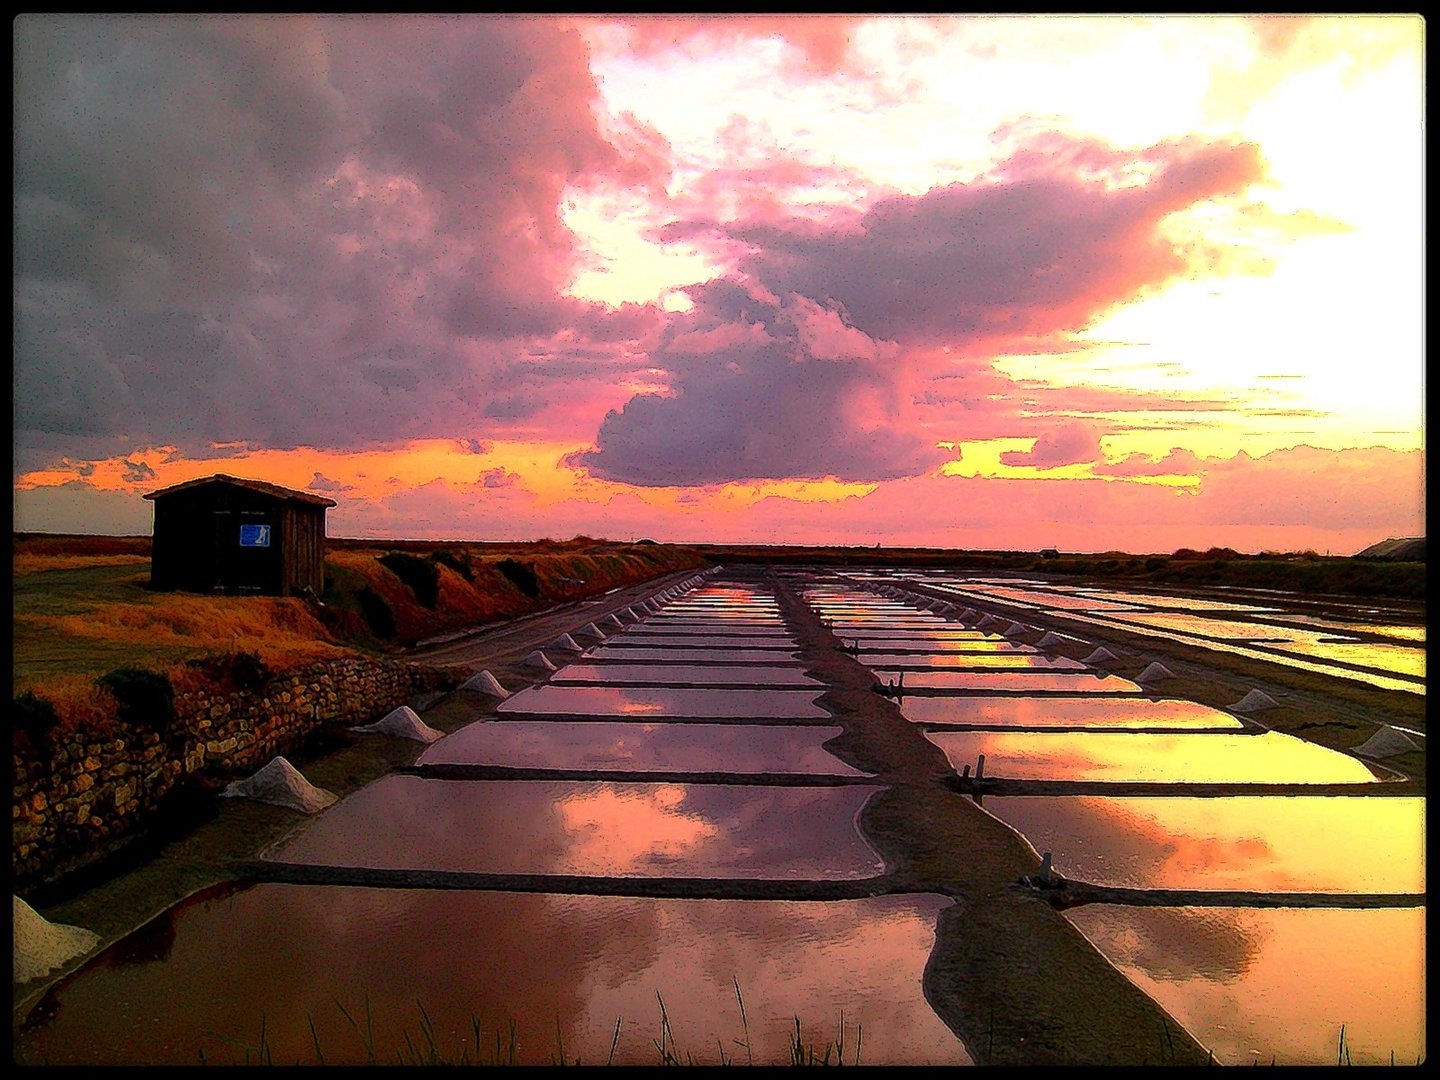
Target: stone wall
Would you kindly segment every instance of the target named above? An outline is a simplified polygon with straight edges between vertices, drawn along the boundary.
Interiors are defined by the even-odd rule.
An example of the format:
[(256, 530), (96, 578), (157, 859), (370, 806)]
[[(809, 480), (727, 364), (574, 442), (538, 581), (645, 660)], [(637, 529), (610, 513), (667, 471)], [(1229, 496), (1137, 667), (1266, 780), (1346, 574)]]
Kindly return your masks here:
[(186, 781), (249, 774), (278, 754), (292, 753), (328, 727), (343, 728), (373, 722), (422, 691), (449, 687), (455, 679), (440, 671), (402, 662), (349, 658), (315, 663), (273, 675), (259, 690), (188, 694), (175, 699), (177, 722), (174, 737), (146, 731), (95, 741), (81, 739), (56, 747), (49, 761), (37, 764), (15, 757), (12, 848), (12, 869), (17, 889), (49, 881), (92, 863), (130, 843), (155, 822), (163, 804)]

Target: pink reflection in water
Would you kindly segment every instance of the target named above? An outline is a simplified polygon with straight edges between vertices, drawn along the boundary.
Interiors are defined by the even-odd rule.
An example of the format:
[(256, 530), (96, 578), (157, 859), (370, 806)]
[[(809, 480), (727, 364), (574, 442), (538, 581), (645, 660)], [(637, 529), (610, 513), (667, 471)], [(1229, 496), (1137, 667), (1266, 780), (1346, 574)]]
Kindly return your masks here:
[(484, 721), (473, 723), (424, 751), (417, 764), (455, 763), (577, 770), (616, 770), (673, 772), (796, 773), (827, 775), (863, 775), (823, 749), (821, 744), (842, 733), (839, 727), (718, 724), (663, 724), (544, 721)]
[(496, 1031), (507, 1047), (513, 1019), (519, 1064), (549, 1064), (562, 1038), (567, 1060), (605, 1062), (620, 1019), (616, 1064), (655, 1064), (660, 1030), (658, 994), (663, 997), (678, 1056), (714, 1064), (718, 1046), (739, 1063), (747, 1060), (734, 984), (741, 986), (755, 1062), (787, 1062), (787, 1036), (799, 1016), (805, 1042), (835, 1040), (843, 1010), (849, 1064), (860, 1024), (864, 1064), (969, 1064), (964, 1048), (926, 1005), (920, 983), (943, 898), (914, 896), (820, 903), (684, 900), (266, 885), (187, 903), (148, 929), (160, 948), (129, 948), (128, 963), (113, 950), (53, 994), (16, 1044), (22, 1061), (61, 1064), (194, 1064), (201, 1050), (210, 1063), (242, 1063), (245, 1052), (226, 1039), (257, 1045), (262, 1027), (276, 1063), (317, 1063), (310, 1021), (327, 1064), (365, 1064), (368, 1054), (341, 1006), (365, 1029), (368, 1002), (377, 1057), (393, 1062), (409, 1037), (421, 1047), (419, 1001), (432, 1021), (438, 1051), (454, 1059), (477, 1056), (470, 1019), (482, 1022), (480, 1060), (492, 1058)]
[(502, 702), (496, 709), (500, 713), (551, 716), (649, 716), (658, 718), (693, 717), (704, 718), (827, 719), (832, 715), (816, 704), (819, 695), (812, 691), (778, 690), (595, 687), (542, 685), (529, 688)]
[(633, 664), (620, 662), (594, 663), (577, 662), (560, 669), (551, 678), (551, 685), (579, 682), (592, 682), (619, 685), (629, 683), (670, 685), (674, 686), (719, 684), (764, 687), (823, 687), (821, 683), (805, 674), (799, 667), (749, 667), (733, 665)]
[(1335, 1065), (1341, 1025), (1354, 1064), (1389, 1064), (1392, 1050), (1397, 1064), (1413, 1064), (1425, 1051), (1425, 909), (1336, 910), (1332, 909), (1136, 908), (1090, 905), (1066, 913), (1097, 948), (1184, 1025), (1225, 1064)]
[(389, 775), (353, 794), (267, 854), (275, 860), (323, 865), (558, 875), (795, 879), (852, 879), (881, 874), (884, 865), (857, 831), (855, 820), (866, 800), (879, 789), (871, 786), (820, 787), (537, 781), (443, 781)]

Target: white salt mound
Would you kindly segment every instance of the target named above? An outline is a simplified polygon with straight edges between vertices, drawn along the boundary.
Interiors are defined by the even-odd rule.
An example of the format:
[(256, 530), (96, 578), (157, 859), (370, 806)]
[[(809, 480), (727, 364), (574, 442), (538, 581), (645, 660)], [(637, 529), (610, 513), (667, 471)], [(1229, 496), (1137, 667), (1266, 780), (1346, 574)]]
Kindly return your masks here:
[(443, 733), (426, 725), (419, 715), (407, 706), (401, 706), (373, 724), (351, 728), (354, 732), (368, 734), (372, 733), (413, 740), (425, 743), (432, 743), (443, 737)]
[(551, 643), (549, 647), (553, 650), (574, 651), (581, 651), (581, 646), (568, 634), (563, 634)]
[(1007, 637), (1019, 636), (1028, 632), (1029, 628), (1022, 625), (1016, 622), (1012, 622), (1003, 630), (1003, 635)]
[(13, 897), (13, 977), (15, 983), (21, 983), (47, 975), (96, 946), (100, 940), (97, 934), (81, 927), (50, 923), (19, 897)]
[(1143, 684), (1160, 681), (1173, 677), (1173, 672), (1158, 662), (1153, 662), (1144, 669), (1136, 678), (1136, 682)]
[(487, 669), (473, 676), (461, 685), (459, 689), (483, 693), (503, 699), (510, 697), (509, 693)]
[(1403, 732), (1390, 725), (1384, 725), (1367, 741), (1352, 751), (1354, 754), (1378, 759), (1392, 757), (1421, 749), (1419, 745)]
[(1052, 631), (1044, 634), (1038, 643), (1039, 647), (1046, 648), (1064, 644), (1067, 640), (1060, 635)]
[(230, 783), (221, 794), (226, 797), (244, 797), (310, 814), (320, 811), (336, 802), (339, 798), (332, 793), (311, 785), (283, 756), (278, 756), (251, 777)]
[(624, 625), (616, 615), (612, 613), (606, 617), (605, 621), (608, 625), (612, 625), (617, 628), (623, 628)]
[(576, 633), (579, 633), (599, 639), (603, 639), (606, 635), (593, 621)]
[(1096, 648), (1090, 655), (1082, 659), (1082, 663), (1089, 664), (1095, 664), (1116, 659), (1116, 655), (1103, 647)]
[(1258, 690), (1252, 690), (1239, 701), (1228, 707), (1231, 711), (1248, 712), (1277, 707), (1278, 703), (1268, 695)]
[(556, 666), (546, 657), (542, 651), (536, 650), (526, 656), (522, 662), (524, 666), (531, 668), (552, 672), (556, 670)]

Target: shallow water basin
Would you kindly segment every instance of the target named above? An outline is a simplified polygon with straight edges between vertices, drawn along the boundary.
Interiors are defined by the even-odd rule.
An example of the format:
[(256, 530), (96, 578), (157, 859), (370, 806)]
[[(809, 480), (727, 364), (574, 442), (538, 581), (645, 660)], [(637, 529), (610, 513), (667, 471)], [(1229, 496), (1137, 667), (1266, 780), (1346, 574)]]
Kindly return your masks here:
[(1171, 630), (1224, 640), (1255, 642), (1312, 642), (1327, 635), (1323, 632), (1272, 624), (1214, 618), (1207, 616), (1173, 612), (1143, 612), (1139, 613), (1110, 613), (1107, 617), (1119, 622), (1135, 624), (1165, 630)]
[(778, 664), (798, 662), (798, 653), (781, 649), (756, 649), (744, 648), (726, 649), (629, 646), (610, 640), (583, 653), (580, 658), (585, 660), (672, 663)]
[(880, 874), (884, 865), (857, 831), (855, 819), (864, 803), (879, 788), (868, 786), (812, 787), (582, 781), (444, 781), (390, 774), (357, 791), (265, 854), (268, 859), (332, 866), (469, 871), (510, 874), (771, 879), (851, 879)]
[(1101, 588), (1052, 586), (1057, 590), (1072, 593), (1089, 599), (1098, 598), (1160, 609), (1177, 609), (1187, 611), (1206, 611), (1243, 613), (1270, 612), (1277, 609), (1243, 603), (1208, 600), (1199, 598), (1123, 591)]
[[(857, 661), (869, 667), (902, 670), (911, 672), (929, 669), (997, 669), (1083, 671), (1087, 670), (1084, 664), (1068, 658), (1014, 653), (996, 654), (954, 652), (943, 654), (902, 654), (862, 652), (856, 656)], [(907, 674), (907, 684), (912, 680)]]
[[(788, 1037), (798, 1016), (807, 1042), (835, 1040), (844, 1014), (847, 1065), (853, 1062), (858, 1024), (863, 1064), (962, 1064), (971, 1058), (925, 1002), (920, 983), (945, 897), (916, 895), (827, 902), (735, 901), (260, 885), (232, 892), (211, 892), (175, 908), (110, 950), (48, 997), (16, 1044), (20, 1061), (59, 1064), (151, 1064), (244, 1063), (242, 1044), (258, 1046), (262, 1025), (275, 1062), (318, 1064), (315, 1041), (327, 1065), (364, 1065), (369, 1057), (359, 1033), (371, 1025), (376, 1058), (393, 1061), (411, 1043), (422, 1047), (420, 1005), (426, 1010), (441, 1057), (491, 1063), (500, 1032), (499, 1063), (548, 1064), (559, 1054), (588, 1063), (656, 1064), (663, 999), (676, 1058), (718, 1064), (720, 1049), (734, 1062), (789, 1063)], [(475, 1046), (472, 1018), (480, 1023), (480, 1047)], [(748, 1029), (751, 1052), (736, 1045)], [(742, 1026), (735, 985), (747, 1012)]]
[(958, 638), (949, 640), (937, 638), (875, 638), (845, 639), (846, 645), (858, 642), (859, 654), (881, 654), (904, 655), (916, 653), (935, 656), (1035, 654), (1040, 651), (1035, 647), (977, 634), (972, 638)]
[(1270, 646), (1276, 649), (1286, 652), (1423, 678), (1426, 674), (1426, 651), (1424, 646), (1416, 647), (1370, 642), (1332, 642), (1323, 640), (1312, 642), (1294, 642)]
[(1136, 683), (1114, 676), (1081, 673), (1019, 672), (1004, 671), (984, 672), (935, 671), (929, 672), (903, 672), (893, 669), (874, 669), (874, 674), (884, 683), (898, 682), (903, 673), (903, 685), (906, 692), (938, 690), (1029, 693), (1046, 692), (1071, 693), (1140, 693), (1143, 689)]
[(823, 743), (841, 734), (842, 728), (811, 725), (793, 726), (742, 724), (649, 724), (634, 722), (498, 721), (474, 722), (427, 749), (416, 764), (472, 764), (527, 768), (668, 772), (676, 773), (725, 772), (740, 774), (777, 773), (860, 776), (864, 774), (823, 749)]
[(1244, 796), (1211, 798), (986, 796), (982, 807), (1023, 834), (1037, 850), (1053, 852), (1055, 869), (1064, 876), (1097, 884), (1132, 888), (1349, 893), (1421, 893), (1425, 891), (1424, 844), (1425, 812), (1424, 799), (1356, 796)]
[(790, 639), (789, 632), (780, 624), (758, 624), (742, 623), (732, 620), (664, 618), (660, 616), (652, 616), (643, 622), (629, 626), (625, 632), (638, 636), (657, 634), (687, 634), (768, 637)]
[(527, 688), (497, 705), (497, 713), (549, 716), (585, 716), (665, 718), (690, 718), (827, 719), (832, 715), (817, 705), (818, 693), (795, 690), (777, 690), (596, 687), (542, 685)]
[(911, 642), (927, 643), (940, 642), (957, 642), (1009, 644), (1004, 638), (997, 634), (962, 627), (957, 622), (943, 626), (920, 628), (906, 628), (868, 627), (841, 633), (837, 630), (835, 635), (850, 641), (890, 643)]
[(1413, 1064), (1425, 1051), (1425, 913), (1423, 908), (1361, 910), (1209, 908), (1139, 908), (1089, 904), (1065, 914), (1105, 956), (1187, 1028), (1226, 1065), (1335, 1065), (1342, 1025), (1353, 1064), (1389, 1064), (1392, 1050), (1397, 1064)]
[(1065, 732), (927, 731), (925, 736), (941, 748), (957, 771), (967, 764), (974, 766), (980, 753), (986, 756), (985, 775), (1010, 779), (1079, 780), (1113, 782), (1216, 783), (1376, 783), (1376, 777), (1360, 760), (1274, 731), (1260, 734), (1191, 733), (1161, 734), (1093, 731)]
[(618, 685), (630, 684), (687, 685), (736, 685), (762, 687), (822, 687), (821, 683), (806, 675), (797, 667), (673, 664), (597, 663), (577, 662), (562, 668), (551, 677), (551, 685), (582, 682)]
[(1027, 605), (1043, 610), (1094, 610), (1099, 611), (1122, 610), (1136, 610), (1136, 605), (1109, 601), (1088, 597), (1079, 597), (1057, 593), (990, 586), (966, 587), (964, 591), (977, 597)]
[(1104, 728), (1242, 729), (1242, 721), (1230, 714), (1190, 701), (1137, 698), (1111, 698), (1009, 695), (996, 697), (976, 696), (906, 696), (899, 705), (905, 717), (918, 723), (958, 725), (999, 725), (1069, 729)]
[(603, 644), (607, 647), (618, 649), (656, 648), (711, 649), (730, 649), (734, 648), (774, 650), (782, 653), (793, 652), (798, 646), (787, 634), (764, 637), (753, 635), (734, 635), (721, 633), (699, 634), (627, 633), (619, 634), (604, 640)]

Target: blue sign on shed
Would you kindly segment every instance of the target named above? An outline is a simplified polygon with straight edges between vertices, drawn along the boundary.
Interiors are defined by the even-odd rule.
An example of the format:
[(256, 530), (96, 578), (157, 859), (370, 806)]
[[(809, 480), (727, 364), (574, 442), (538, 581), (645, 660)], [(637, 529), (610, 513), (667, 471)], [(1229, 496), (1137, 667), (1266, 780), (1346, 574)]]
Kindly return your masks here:
[(271, 526), (267, 524), (241, 524), (240, 529), (240, 547), (259, 547), (266, 548), (270, 547)]

